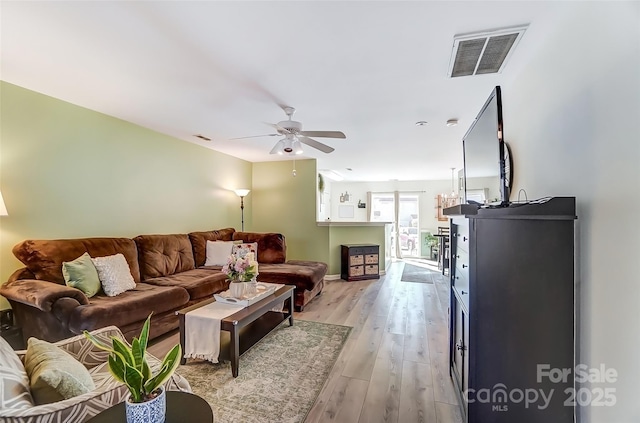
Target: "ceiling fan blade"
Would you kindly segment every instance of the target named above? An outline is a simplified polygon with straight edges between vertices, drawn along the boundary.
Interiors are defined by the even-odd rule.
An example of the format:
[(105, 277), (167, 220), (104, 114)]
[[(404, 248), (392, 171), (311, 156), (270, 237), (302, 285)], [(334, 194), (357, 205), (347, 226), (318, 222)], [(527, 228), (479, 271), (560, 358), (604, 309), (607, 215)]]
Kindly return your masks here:
[(241, 137), (231, 138), (228, 140), (238, 140), (243, 139), (260, 137), (275, 136), (280, 135), (278, 134), (262, 134), (264, 135), (260, 135)]
[(315, 137), (319, 137), (336, 138), (345, 139), (346, 137), (344, 133), (340, 131), (301, 131), (300, 134), (306, 136)]
[(274, 128), (281, 134), (291, 134), (291, 132), (285, 128), (282, 127), (276, 124), (268, 123), (269, 122), (264, 122), (265, 124)]
[(302, 143), (303, 143), (319, 150), (325, 153), (330, 153), (334, 151), (334, 148), (319, 142), (313, 139), (303, 136), (298, 136), (298, 140)]

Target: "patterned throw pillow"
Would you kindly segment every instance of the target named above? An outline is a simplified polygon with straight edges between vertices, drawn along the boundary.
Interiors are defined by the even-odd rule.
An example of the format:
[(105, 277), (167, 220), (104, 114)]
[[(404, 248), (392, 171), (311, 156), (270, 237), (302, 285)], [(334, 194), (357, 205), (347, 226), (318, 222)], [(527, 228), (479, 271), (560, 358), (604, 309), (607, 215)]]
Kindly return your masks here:
[(244, 257), (248, 252), (252, 252), (255, 254), (256, 260), (257, 258), (258, 245), (257, 242), (253, 242), (255, 243), (247, 243), (235, 244), (233, 245), (232, 254), (237, 255), (241, 255), (239, 256)]
[(73, 261), (62, 263), (62, 271), (66, 285), (81, 290), (89, 298), (95, 295), (100, 290), (101, 286), (97, 270), (88, 253), (85, 253)]
[(136, 284), (131, 274), (130, 268), (123, 254), (119, 253), (111, 256), (91, 258), (97, 270), (100, 282), (104, 291), (107, 296), (115, 296), (128, 290), (136, 288)]
[(233, 242), (231, 241), (206, 241), (206, 257), (205, 266), (221, 266), (225, 265), (228, 259), (232, 252)]
[(56, 402), (83, 394), (96, 388), (89, 372), (84, 365), (75, 359), (71, 355), (54, 344), (34, 338), (29, 338), (25, 359), (25, 368), (29, 376), (31, 392), (38, 405)]
[(18, 356), (9, 344), (2, 338), (0, 338), (0, 385), (2, 389), (0, 392), (0, 410), (7, 409), (27, 409), (34, 406), (34, 402), (29, 389), (29, 379), (26, 371), (21, 361)]

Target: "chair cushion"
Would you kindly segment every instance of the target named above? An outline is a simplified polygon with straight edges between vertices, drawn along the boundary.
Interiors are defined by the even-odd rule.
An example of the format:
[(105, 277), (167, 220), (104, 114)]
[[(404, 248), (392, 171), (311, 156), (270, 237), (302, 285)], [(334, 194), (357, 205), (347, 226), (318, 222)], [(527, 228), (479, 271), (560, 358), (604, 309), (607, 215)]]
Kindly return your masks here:
[[(69, 262), (63, 262), (62, 266), (63, 266), (62, 270), (66, 285), (75, 288), (79, 289), (89, 298), (98, 293), (101, 288), (101, 284), (99, 279), (98, 272), (88, 253), (81, 254), (81, 256), (74, 260)], [(131, 277), (129, 272), (129, 277)]]
[(35, 338), (29, 338), (25, 359), (25, 368), (30, 379), (30, 388), (36, 404), (48, 404), (71, 398), (89, 392), (95, 388), (91, 375), (84, 365), (75, 359), (68, 353), (55, 345)]
[(30, 392), (29, 385), (29, 378), (23, 364), (16, 353), (4, 338), (0, 338), (0, 385), (2, 389), (0, 392), (0, 410), (7, 409), (27, 409), (34, 406), (34, 401)]
[(84, 330), (91, 330), (112, 325), (122, 328), (132, 323), (144, 321), (152, 310), (156, 315), (182, 307), (188, 302), (189, 296), (186, 290), (179, 287), (167, 287), (151, 285), (146, 283), (138, 283), (134, 289), (126, 291), (115, 297), (98, 294), (90, 299), (90, 304), (77, 307), (70, 312), (69, 323), (69, 329), (75, 333), (80, 333)]

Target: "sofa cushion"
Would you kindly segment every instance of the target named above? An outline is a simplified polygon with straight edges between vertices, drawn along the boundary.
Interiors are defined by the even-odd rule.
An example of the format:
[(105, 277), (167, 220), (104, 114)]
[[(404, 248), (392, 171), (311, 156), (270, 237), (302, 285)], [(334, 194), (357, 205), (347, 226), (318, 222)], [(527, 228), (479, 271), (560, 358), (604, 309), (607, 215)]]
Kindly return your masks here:
[(192, 232), (188, 234), (191, 243), (196, 267), (200, 267), (204, 265), (206, 260), (206, 241), (232, 241), (235, 230), (234, 228), (226, 228), (224, 229), (200, 232)]
[(13, 253), (34, 275), (36, 279), (49, 281), (61, 284), (65, 284), (62, 272), (62, 263), (74, 260), (86, 252), (92, 257), (100, 257), (122, 253), (129, 265), (133, 277), (136, 282), (140, 282), (140, 271), (138, 265), (138, 254), (135, 242), (131, 239), (123, 238), (83, 238), (79, 239), (57, 240), (26, 240), (16, 245), (13, 249)]
[(226, 290), (228, 287), (227, 276), (219, 270), (221, 268), (217, 266), (191, 270), (174, 275), (148, 279), (145, 283), (161, 286), (178, 286), (186, 289), (189, 294), (191, 301), (211, 296), (216, 293)]
[[(98, 272), (88, 253), (81, 254), (81, 256), (74, 260), (69, 262), (63, 262), (63, 266), (62, 270), (66, 285), (75, 288), (79, 289), (89, 298), (98, 293), (101, 288), (101, 284), (99, 279)], [(130, 274), (128, 276), (132, 278)]]
[(57, 346), (42, 340), (29, 337), (27, 351), (25, 357), (25, 367), (30, 379), (30, 388), (36, 404), (48, 404), (79, 396), (96, 388), (87, 368), (68, 353)]
[(284, 235), (277, 233), (263, 233), (241, 232), (236, 232), (232, 235), (234, 240), (241, 240), (245, 243), (250, 243), (257, 242), (258, 246), (258, 250), (257, 259), (260, 264), (276, 264), (285, 263), (286, 259), (286, 245)]
[(327, 267), (326, 263), (311, 261), (302, 261), (292, 260), (282, 264), (260, 264), (259, 269), (258, 281), (273, 283), (296, 285), (297, 288), (308, 290), (312, 290), (326, 275)]
[(134, 289), (125, 292), (115, 297), (98, 294), (90, 299), (90, 304), (77, 307), (70, 311), (69, 328), (73, 333), (80, 333), (84, 330), (92, 330), (111, 325), (123, 327), (135, 322), (144, 321), (152, 310), (155, 315), (172, 310), (178, 309), (188, 302), (189, 296), (186, 290), (179, 287), (163, 287), (139, 282)]
[(136, 287), (136, 284), (132, 277), (127, 263), (122, 254), (119, 253), (111, 256), (93, 258), (92, 261), (98, 273), (99, 279), (105, 294), (109, 296), (115, 296), (121, 293)]
[(194, 269), (195, 265), (193, 255), (192, 247), (187, 234), (174, 234), (172, 235), (143, 235), (135, 237), (134, 240), (138, 248), (138, 253), (141, 277), (143, 281), (147, 279), (163, 276), (171, 275), (181, 272)]
[(33, 407), (34, 403), (29, 387), (29, 378), (21, 360), (12, 348), (4, 338), (0, 338), (0, 385), (2, 388), (0, 391), (0, 410), (13, 409), (27, 409)]

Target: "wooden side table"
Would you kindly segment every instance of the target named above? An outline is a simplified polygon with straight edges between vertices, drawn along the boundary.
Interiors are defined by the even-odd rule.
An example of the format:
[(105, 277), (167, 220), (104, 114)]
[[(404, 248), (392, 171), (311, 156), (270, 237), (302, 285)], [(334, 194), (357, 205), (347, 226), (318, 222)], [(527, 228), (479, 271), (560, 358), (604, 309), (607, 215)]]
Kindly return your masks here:
[[(185, 422), (196, 423), (213, 423), (214, 419), (212, 410), (210, 406), (203, 398), (191, 393), (176, 391), (166, 391), (166, 416), (165, 423), (181, 423)], [(88, 423), (111, 423), (126, 422), (126, 416), (125, 405), (124, 402), (113, 406), (103, 411), (86, 422)]]

